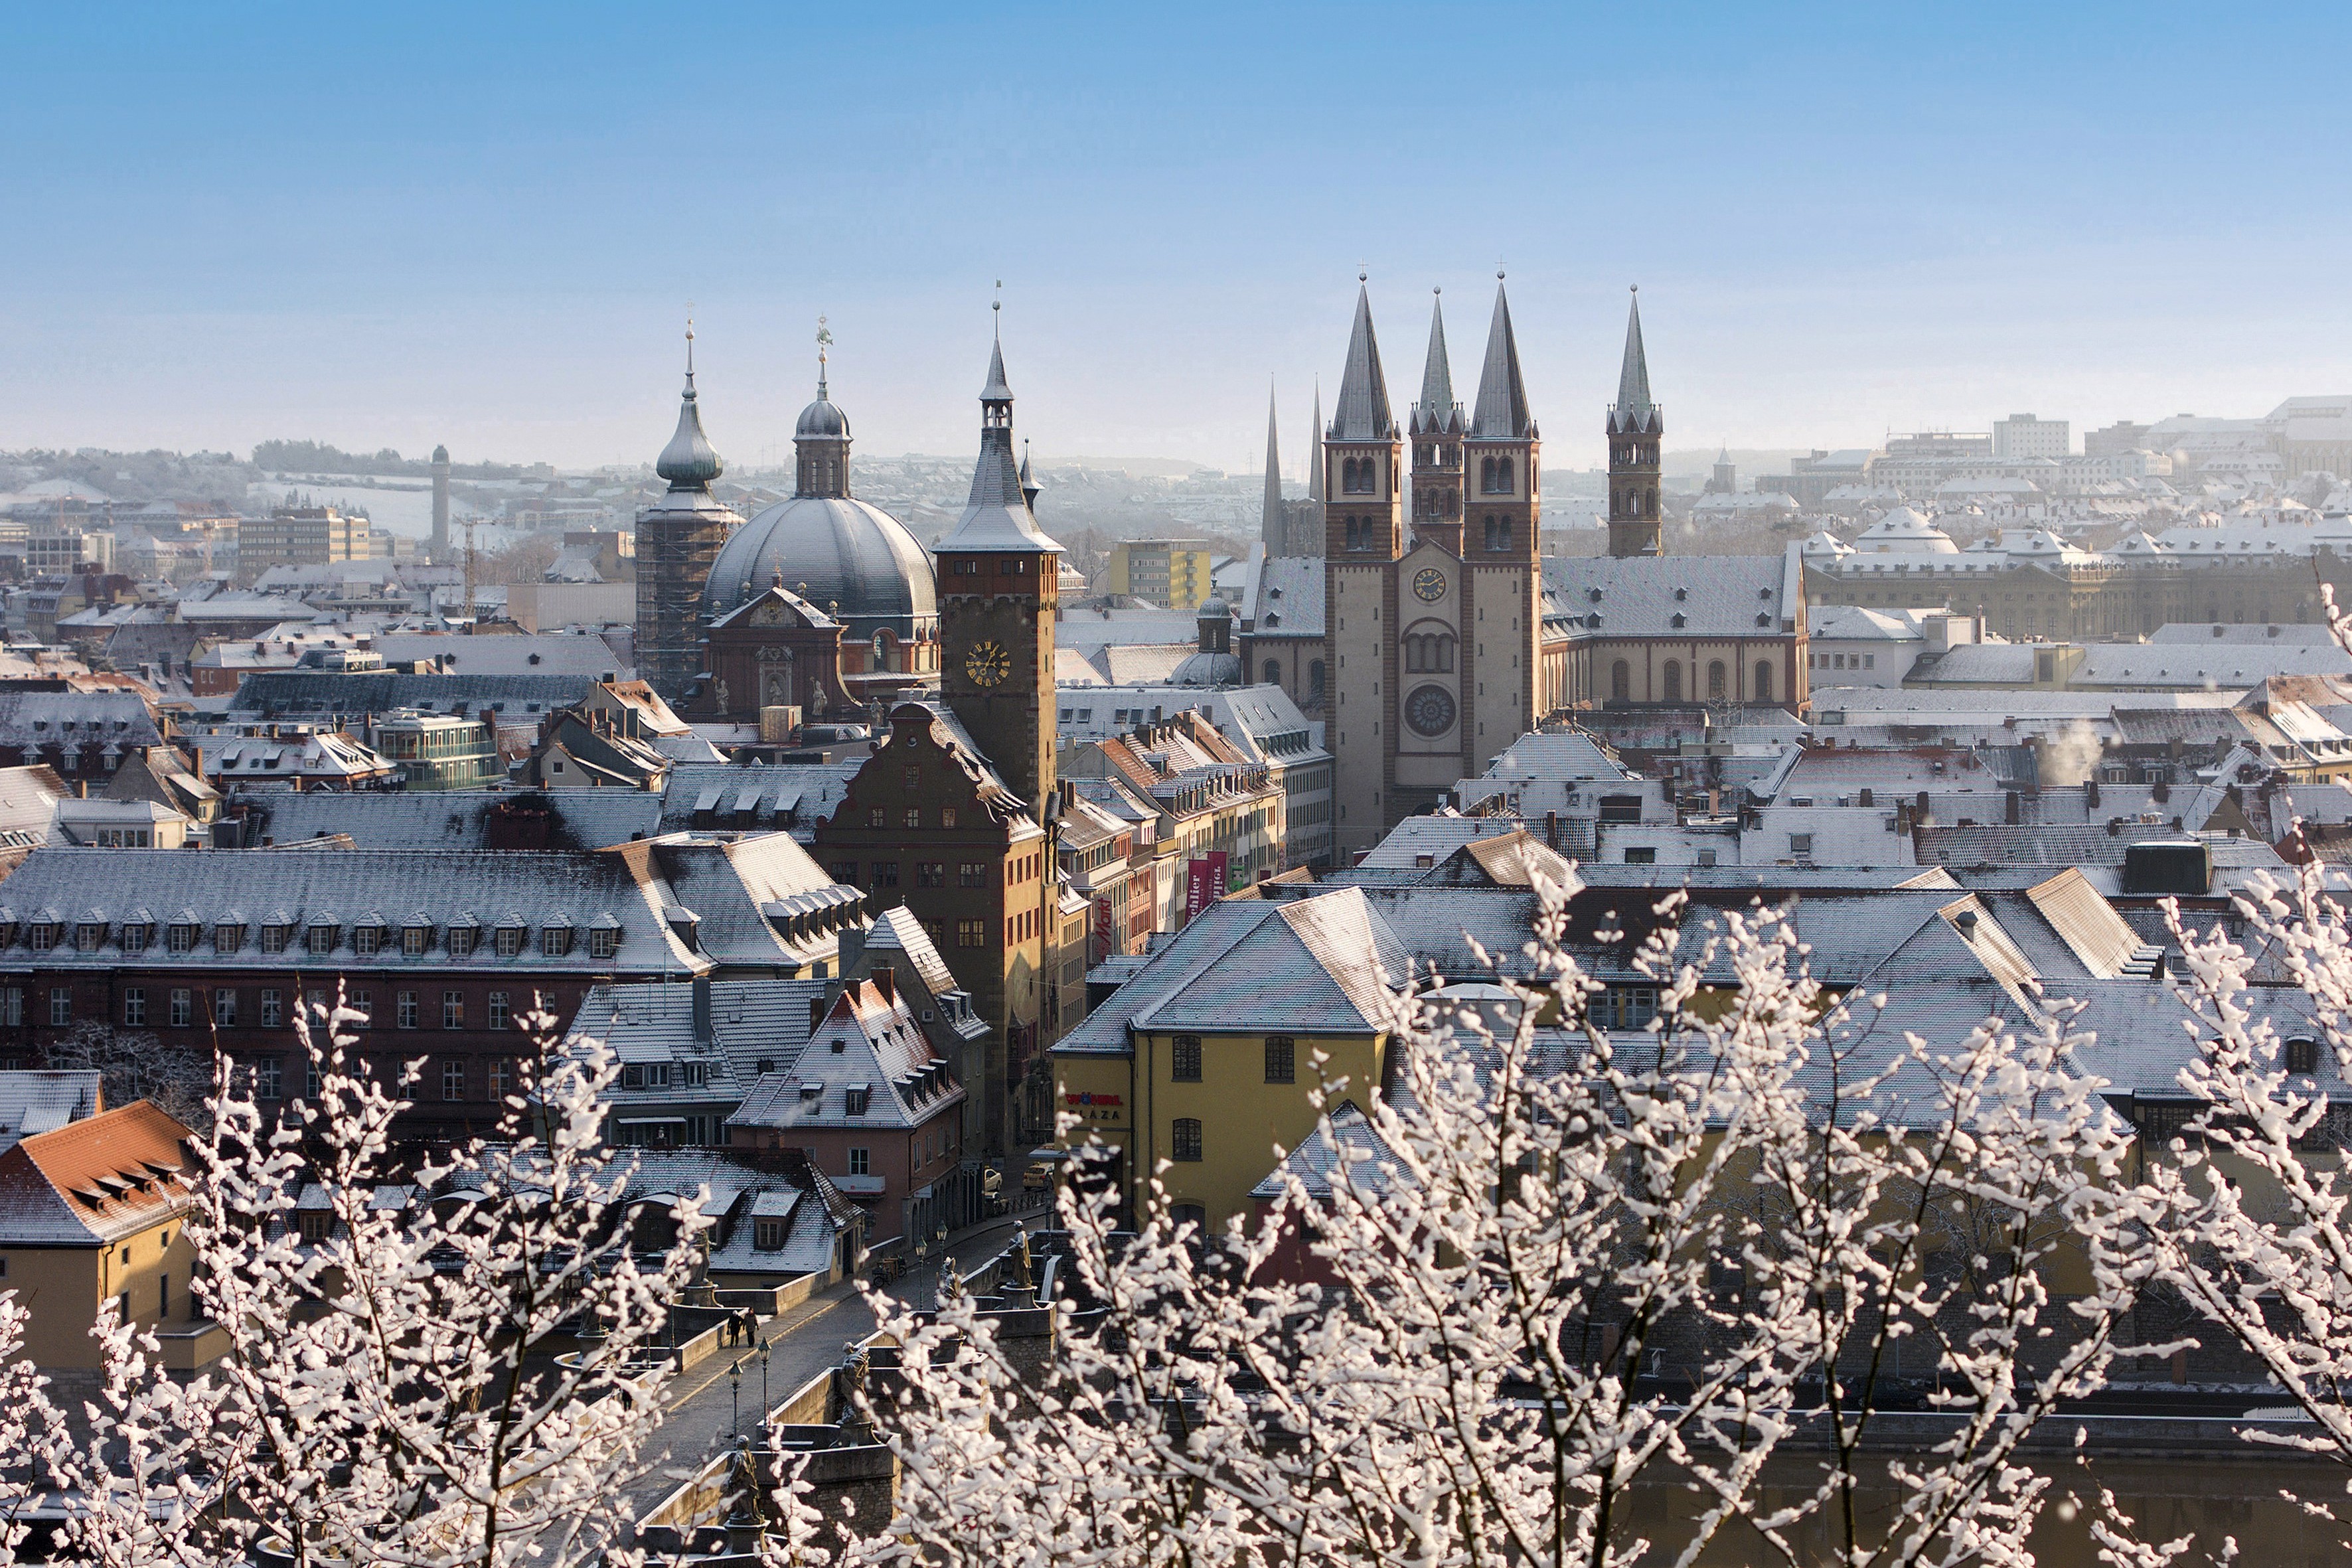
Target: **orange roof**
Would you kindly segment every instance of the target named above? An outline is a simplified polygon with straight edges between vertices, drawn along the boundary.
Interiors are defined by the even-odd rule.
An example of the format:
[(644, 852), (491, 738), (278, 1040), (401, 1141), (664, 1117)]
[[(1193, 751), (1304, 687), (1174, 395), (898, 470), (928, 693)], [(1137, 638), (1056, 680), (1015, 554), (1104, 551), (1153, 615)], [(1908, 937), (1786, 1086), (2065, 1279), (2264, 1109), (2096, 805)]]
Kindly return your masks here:
[(0, 1157), (0, 1245), (97, 1246), (142, 1229), (187, 1208), (194, 1163), (182, 1146), (192, 1131), (148, 1101), (140, 1101), (24, 1139)]

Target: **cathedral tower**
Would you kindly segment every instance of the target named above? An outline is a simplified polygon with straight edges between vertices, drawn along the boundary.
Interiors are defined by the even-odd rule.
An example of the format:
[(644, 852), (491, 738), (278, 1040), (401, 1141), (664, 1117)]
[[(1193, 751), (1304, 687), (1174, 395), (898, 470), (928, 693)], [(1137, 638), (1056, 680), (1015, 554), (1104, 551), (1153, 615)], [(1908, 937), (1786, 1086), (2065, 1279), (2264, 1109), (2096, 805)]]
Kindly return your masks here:
[(1421, 395), (1411, 412), (1409, 428), (1412, 449), (1411, 489), (1412, 531), (1418, 538), (1437, 543), (1457, 556), (1462, 552), (1464, 413), (1453, 392), (1440, 299), (1433, 293), (1432, 322)]
[(1637, 287), (1631, 309), (1618, 396), (1606, 416), (1604, 433), (1610, 444), (1610, 552), (1613, 557), (1654, 556), (1664, 553), (1659, 506), (1663, 411), (1652, 401), (1639, 314)]
[(1000, 340), (993, 349), (982, 403), (981, 447), (967, 506), (957, 524), (937, 545), (942, 697), (973, 741), (1033, 816), (1042, 816), (1055, 786), (1054, 630), (1062, 547), (1039, 530), (1024, 496), (1012, 438), (1012, 395), (1005, 376)]
[(1327, 729), (1337, 761), (1335, 842), (1344, 849), (1366, 847), (1381, 838), (1393, 787), (1392, 749), (1396, 734), (1398, 584), (1394, 565), (1402, 556), (1402, 433), (1392, 416), (1365, 287), (1360, 290), (1335, 416), (1324, 434), (1321, 453), (1325, 501)]
[(1470, 716), (1461, 738), (1465, 773), (1475, 773), (1538, 721), (1540, 655), (1539, 572), (1539, 433), (1529, 408), (1506, 290), (1500, 273), (1477, 392), (1462, 450), (1465, 498), (1461, 552), (1465, 565), (1461, 633), (1467, 652), (1459, 689), (1462, 711)]

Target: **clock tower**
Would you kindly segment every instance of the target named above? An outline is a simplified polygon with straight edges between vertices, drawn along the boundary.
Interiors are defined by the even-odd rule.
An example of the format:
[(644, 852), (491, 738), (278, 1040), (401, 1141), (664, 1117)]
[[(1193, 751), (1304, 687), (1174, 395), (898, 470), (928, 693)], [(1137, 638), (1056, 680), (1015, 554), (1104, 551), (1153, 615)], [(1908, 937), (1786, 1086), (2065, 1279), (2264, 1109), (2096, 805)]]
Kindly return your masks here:
[(1055, 621), (1062, 547), (1038, 528), (1023, 488), (1012, 432), (1012, 397), (1003, 367), (1000, 331), (982, 395), (981, 447), (967, 507), (935, 551), (941, 648), (940, 688), (947, 706), (1031, 815), (1041, 819), (1055, 786), (1054, 680)]

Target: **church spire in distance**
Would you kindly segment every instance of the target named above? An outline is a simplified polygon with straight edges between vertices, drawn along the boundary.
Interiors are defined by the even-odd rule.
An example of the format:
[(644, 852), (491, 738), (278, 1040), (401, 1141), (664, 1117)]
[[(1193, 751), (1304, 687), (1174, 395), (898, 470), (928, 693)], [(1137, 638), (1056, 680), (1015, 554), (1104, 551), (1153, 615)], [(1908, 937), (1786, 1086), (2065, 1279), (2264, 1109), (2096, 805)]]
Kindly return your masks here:
[(1318, 504), (1325, 500), (1325, 481), (1322, 458), (1322, 446), (1325, 430), (1320, 401), (1318, 375), (1316, 379), (1312, 415), (1309, 430), (1308, 462), (1308, 499)]
[(1261, 539), (1268, 557), (1283, 554), (1286, 537), (1278, 450), (1278, 428), (1276, 395), (1270, 384), (1265, 478), (1263, 490)]

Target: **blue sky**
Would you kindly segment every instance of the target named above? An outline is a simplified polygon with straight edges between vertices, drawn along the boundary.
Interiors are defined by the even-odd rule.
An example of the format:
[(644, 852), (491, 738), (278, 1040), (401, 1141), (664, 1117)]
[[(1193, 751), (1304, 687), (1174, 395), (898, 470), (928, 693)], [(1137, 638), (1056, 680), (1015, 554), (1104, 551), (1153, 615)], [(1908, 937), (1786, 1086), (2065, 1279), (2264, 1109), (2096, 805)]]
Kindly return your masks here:
[(815, 316), (836, 335), (834, 384), (867, 453), (968, 451), (997, 279), (1019, 426), (1043, 456), (1154, 455), (1254, 465), (1273, 378), (1294, 466), (1314, 376), (1337, 378), (1358, 267), (1368, 267), (1394, 397), (1417, 389), (1432, 285), (1444, 287), (1458, 390), (1469, 397), (1498, 260), (1507, 265), (1530, 390), (1553, 465), (1593, 462), (1633, 280), (1675, 446), (1853, 445), (1894, 428), (1972, 426), (2020, 409), (2088, 426), (2179, 412), (2259, 414), (2287, 395), (2352, 388), (2340, 73), (2352, 12), (2297, 5), (1649, 6), (568, 5), (16, 7), (0, 117), (0, 444), (244, 448), (269, 436), (574, 463), (649, 458), (673, 421), (681, 316), (694, 300), (709, 427), (737, 461), (781, 453), (810, 386)]

